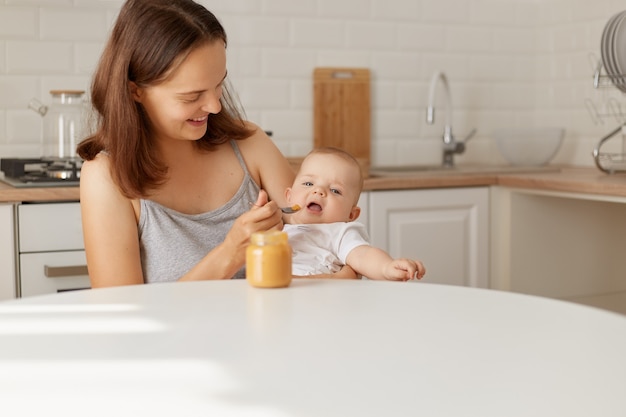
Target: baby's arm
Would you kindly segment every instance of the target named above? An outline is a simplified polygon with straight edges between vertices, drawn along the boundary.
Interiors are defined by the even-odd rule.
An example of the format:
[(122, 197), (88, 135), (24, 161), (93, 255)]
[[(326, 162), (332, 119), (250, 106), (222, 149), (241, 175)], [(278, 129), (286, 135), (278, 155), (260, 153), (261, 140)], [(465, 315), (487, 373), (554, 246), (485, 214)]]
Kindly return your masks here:
[(367, 245), (362, 245), (353, 249), (348, 255), (346, 261), (347, 265), (351, 266), (357, 273), (372, 279), (400, 280), (405, 281), (414, 278), (421, 279), (425, 273), (425, 268), (421, 262), (404, 258), (393, 259), (391, 256), (381, 249)]
[(362, 279), (349, 265), (344, 265), (339, 271), (332, 273), (325, 274), (303, 275), (293, 275), (293, 278), (319, 278), (342, 279)]

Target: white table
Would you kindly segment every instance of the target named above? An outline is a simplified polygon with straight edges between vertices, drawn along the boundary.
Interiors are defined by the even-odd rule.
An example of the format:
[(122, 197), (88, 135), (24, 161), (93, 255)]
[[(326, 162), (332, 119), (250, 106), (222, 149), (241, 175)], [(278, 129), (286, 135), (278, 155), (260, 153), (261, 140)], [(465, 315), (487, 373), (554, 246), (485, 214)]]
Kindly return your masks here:
[(0, 303), (0, 415), (137, 416), (486, 416), (626, 416), (626, 317), (580, 305), (512, 293), (410, 282), (302, 280), (285, 289), (254, 289), (244, 281), (161, 284), (73, 292)]

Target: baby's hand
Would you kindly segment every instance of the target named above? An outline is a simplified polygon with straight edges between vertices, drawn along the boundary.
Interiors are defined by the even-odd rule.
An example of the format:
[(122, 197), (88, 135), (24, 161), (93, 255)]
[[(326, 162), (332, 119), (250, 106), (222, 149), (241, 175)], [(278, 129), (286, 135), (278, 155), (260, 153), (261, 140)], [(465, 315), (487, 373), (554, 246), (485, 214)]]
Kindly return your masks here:
[(386, 265), (384, 269), (384, 275), (385, 279), (390, 280), (407, 281), (413, 279), (421, 279), (425, 274), (426, 270), (422, 263), (419, 261), (403, 258), (399, 258), (393, 260)]

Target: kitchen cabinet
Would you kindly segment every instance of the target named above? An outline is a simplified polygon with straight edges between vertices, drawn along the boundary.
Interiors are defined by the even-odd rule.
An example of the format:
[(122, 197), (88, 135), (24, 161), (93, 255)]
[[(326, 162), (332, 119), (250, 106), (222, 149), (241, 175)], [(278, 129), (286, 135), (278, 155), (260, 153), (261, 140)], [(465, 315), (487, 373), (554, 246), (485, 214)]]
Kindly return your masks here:
[(0, 300), (5, 300), (15, 298), (16, 293), (15, 280), (15, 249), (14, 226), (14, 204), (0, 204)]
[(487, 288), (489, 284), (489, 187), (467, 187), (465, 188), (451, 188), (412, 190), (370, 191), (368, 213), (371, 244), (386, 250), (393, 258), (402, 257), (420, 259), (428, 270), (423, 282)]
[(85, 288), (89, 288), (90, 284), (87, 272), (83, 240), (80, 207), (79, 202), (63, 202), (65, 203), (23, 204), (17, 204), (18, 262), (18, 296), (22, 297)]
[[(583, 302), (589, 297), (605, 296), (610, 297), (626, 292), (626, 197), (503, 187), (492, 187), (492, 212), (491, 227), (493, 288), (529, 294)], [(623, 306), (620, 311), (626, 312)]]

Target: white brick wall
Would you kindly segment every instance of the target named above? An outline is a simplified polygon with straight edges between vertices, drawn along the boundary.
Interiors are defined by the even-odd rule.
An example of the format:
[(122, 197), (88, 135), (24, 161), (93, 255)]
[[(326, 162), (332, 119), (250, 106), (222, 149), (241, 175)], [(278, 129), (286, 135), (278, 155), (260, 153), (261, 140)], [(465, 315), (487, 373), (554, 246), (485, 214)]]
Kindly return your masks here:
[[(373, 119), (372, 123), (373, 161), (377, 164), (439, 163), (443, 117), (433, 127), (425, 124), (425, 110), (431, 74), (438, 69), (445, 71), (451, 83), (455, 135), (460, 139), (476, 126), (478, 133), (458, 162), (486, 162), (501, 161), (490, 135), (494, 128), (515, 125), (563, 125), (568, 134), (555, 162), (592, 165), (590, 153), (597, 140), (619, 123), (610, 117), (596, 126), (584, 107), (587, 99), (604, 112), (609, 98), (624, 104), (623, 95), (612, 88), (599, 90), (592, 88), (593, 54), (599, 59), (599, 43), (604, 25), (613, 14), (626, 8), (626, 0), (404, 0), (202, 0), (223, 22), (229, 36), (229, 74), (250, 119), (274, 133), (274, 140), (287, 156), (301, 156), (312, 147), (312, 71), (315, 66), (346, 66), (369, 67), (372, 71)], [(0, 156), (38, 156), (42, 130), (42, 117), (26, 108), (32, 97), (48, 102), (50, 89), (89, 89), (90, 78), (109, 30), (123, 1), (119, 0), (0, 0)]]

